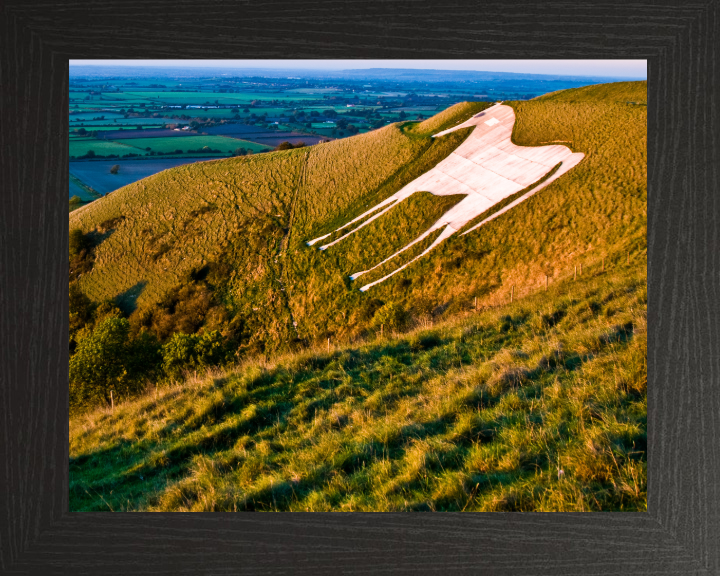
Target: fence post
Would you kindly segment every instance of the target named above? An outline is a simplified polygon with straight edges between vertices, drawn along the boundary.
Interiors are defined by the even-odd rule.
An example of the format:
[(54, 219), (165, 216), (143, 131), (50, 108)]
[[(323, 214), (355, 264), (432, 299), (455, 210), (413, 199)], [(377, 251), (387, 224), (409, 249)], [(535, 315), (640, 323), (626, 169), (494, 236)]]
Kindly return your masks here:
[(574, 280), (576, 280), (577, 276), (577, 265), (575, 265), (574, 272)]
[(327, 350), (329, 354), (330, 351), (330, 338), (328, 338), (327, 341)]
[(111, 402), (111, 413), (115, 414), (114, 413), (114, 405), (113, 392), (114, 391), (110, 390)]
[(477, 297), (475, 297), (474, 300), (474, 308), (477, 313)]

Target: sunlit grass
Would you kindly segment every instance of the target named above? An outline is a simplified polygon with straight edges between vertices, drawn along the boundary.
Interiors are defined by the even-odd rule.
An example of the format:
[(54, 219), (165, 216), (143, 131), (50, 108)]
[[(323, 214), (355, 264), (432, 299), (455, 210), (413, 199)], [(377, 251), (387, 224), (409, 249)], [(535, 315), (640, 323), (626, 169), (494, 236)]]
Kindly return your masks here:
[(191, 377), (185, 382), (154, 389), (138, 400), (73, 418), (70, 427), (70, 510), (299, 510), (564, 510), (646, 510), (646, 319), (647, 293), (645, 267), (619, 265), (564, 281), (509, 305), (461, 315), (432, 327), (349, 345), (339, 344), (266, 360), (249, 360), (234, 369)]

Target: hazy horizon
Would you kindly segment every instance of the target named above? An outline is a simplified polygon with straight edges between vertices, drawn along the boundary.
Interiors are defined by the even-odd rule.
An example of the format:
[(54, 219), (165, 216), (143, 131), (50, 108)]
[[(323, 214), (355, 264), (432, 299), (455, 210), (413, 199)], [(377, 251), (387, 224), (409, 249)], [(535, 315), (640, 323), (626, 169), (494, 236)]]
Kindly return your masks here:
[(397, 69), (460, 72), (472, 72), (608, 78), (622, 78), (630, 80), (647, 80), (647, 60), (347, 60), (306, 60), (70, 60), (70, 67), (93, 66), (118, 67), (218, 69), (235, 70), (251, 70), (322, 71), (335, 72), (377, 69)]

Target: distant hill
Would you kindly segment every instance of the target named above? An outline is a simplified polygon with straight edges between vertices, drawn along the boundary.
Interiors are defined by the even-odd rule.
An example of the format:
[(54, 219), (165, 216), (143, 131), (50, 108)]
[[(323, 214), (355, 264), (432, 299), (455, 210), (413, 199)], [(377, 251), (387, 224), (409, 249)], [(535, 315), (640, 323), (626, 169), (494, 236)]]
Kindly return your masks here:
[(435, 319), (467, 309), (506, 301), (512, 288), (515, 297), (535, 291), (574, 266), (645, 253), (647, 184), (646, 163), (647, 82), (623, 82), (566, 90), (531, 101), (509, 102), (517, 116), (512, 142), (527, 147), (559, 142), (587, 156), (581, 164), (527, 201), (473, 233), (450, 239), (434, 252), (364, 295), (347, 277), (384, 259), (416, 236), (461, 198), (416, 194), (353, 236), (322, 253), (304, 242), (331, 231), (390, 195), (446, 157), (468, 136), (469, 128), (433, 140), (430, 135), (463, 121), (490, 105), (486, 103), (461, 103), (424, 122), (394, 124), (366, 134), (306, 148), (195, 164), (171, 169), (127, 186), (70, 214), (70, 225), (95, 238), (94, 264), (77, 279), (77, 285), (93, 300), (115, 299), (137, 326), (146, 326), (163, 338), (174, 332), (217, 329), (240, 340), (247, 351), (280, 350), (326, 340), (354, 338), (368, 333), (391, 306), (398, 325), (429, 316)]

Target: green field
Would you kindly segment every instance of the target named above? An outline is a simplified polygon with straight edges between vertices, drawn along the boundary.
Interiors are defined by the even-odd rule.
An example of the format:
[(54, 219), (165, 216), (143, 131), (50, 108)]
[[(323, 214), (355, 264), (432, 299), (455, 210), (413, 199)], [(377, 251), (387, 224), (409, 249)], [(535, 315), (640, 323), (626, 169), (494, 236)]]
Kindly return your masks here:
[(164, 102), (170, 104), (178, 103), (191, 105), (214, 104), (249, 104), (252, 100), (265, 101), (292, 101), (317, 100), (318, 96), (313, 96), (300, 94), (268, 93), (257, 92), (235, 93), (191, 92), (127, 92), (112, 96), (124, 100), (132, 100), (145, 103), (150, 102)]
[(189, 149), (196, 150), (208, 146), (213, 149), (219, 149), (224, 154), (235, 150), (236, 148), (243, 147), (254, 152), (270, 150), (271, 147), (255, 143), (237, 139), (220, 136), (189, 136), (185, 137), (172, 137), (125, 139), (116, 139), (117, 143), (145, 150), (148, 146), (153, 151), (167, 153), (180, 149), (187, 153)]
[[(69, 125), (71, 129), (79, 127), (82, 125), (84, 127), (88, 127), (101, 126), (110, 126), (116, 129), (123, 127), (140, 125), (147, 126), (153, 125), (156, 127), (170, 122), (164, 118), (121, 118), (116, 119), (96, 120), (85, 120), (75, 121), (71, 120)], [(179, 123), (186, 123), (189, 121), (180, 120)]]
[(297, 93), (306, 94), (318, 94), (335, 93), (339, 93), (343, 91), (341, 89), (333, 88), (301, 88), (299, 89), (292, 89), (284, 91), (288, 94), (293, 94)]
[(94, 151), (96, 155), (107, 155), (114, 154), (121, 155), (131, 153), (140, 153), (135, 147), (112, 141), (108, 141), (92, 139), (71, 139), (69, 146), (69, 156), (74, 157), (84, 156), (90, 150)]
[[(238, 109), (234, 108), (230, 109), (226, 108), (218, 109), (211, 109), (206, 110), (193, 108), (194, 109), (175, 109), (169, 110), (163, 109), (158, 112), (166, 118), (173, 116), (178, 116), (185, 115), (191, 118), (198, 117), (216, 119), (230, 119), (234, 117), (235, 113)], [(243, 114), (241, 108), (239, 112), (241, 116), (249, 116), (249, 114)]]
[[(123, 115), (118, 113), (106, 112), (89, 112), (91, 113), (71, 114), (69, 116), (69, 121), (71, 124), (76, 122), (85, 121), (92, 121), (92, 119), (97, 117), (104, 116), (106, 121), (112, 121), (113, 119), (124, 120)], [(99, 122), (104, 122), (102, 121), (96, 121)]]
[[(78, 124), (76, 125), (70, 125), (71, 136), (73, 131), (83, 127), (87, 132), (96, 131), (112, 131), (121, 130), (131, 132), (137, 129), (137, 125), (109, 124), (101, 124), (93, 125), (86, 123), (83, 125)], [(162, 124), (143, 124), (141, 129), (162, 129)], [(172, 122), (166, 120), (167, 124)]]

